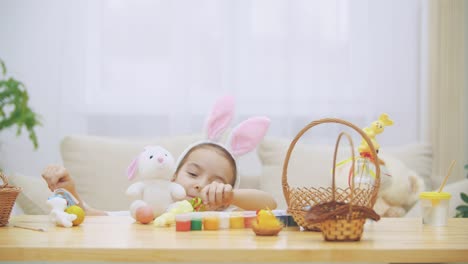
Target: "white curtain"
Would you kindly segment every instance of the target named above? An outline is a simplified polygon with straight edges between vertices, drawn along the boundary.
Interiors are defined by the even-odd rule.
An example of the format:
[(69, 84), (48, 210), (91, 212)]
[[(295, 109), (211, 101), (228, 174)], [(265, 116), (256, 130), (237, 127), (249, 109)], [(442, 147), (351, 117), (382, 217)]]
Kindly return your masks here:
[(443, 180), (452, 161), (457, 161), (449, 180), (453, 180), (465, 178), (467, 174), (463, 166), (468, 165), (468, 117), (467, 113), (468, 89), (466, 78), (467, 74), (466, 62), (467, 58), (466, 48), (467, 24), (466, 16), (468, 12), (468, 6), (464, 0), (447, 0), (439, 1), (431, 0), (429, 7), (430, 12), (429, 51), (429, 60), (430, 70), (429, 87), (430, 95), (431, 140), (433, 147), (434, 158), (433, 165), (433, 172), (437, 179), (434, 185), (439, 185)]
[[(204, 117), (216, 98), (227, 93), (237, 98), (237, 122), (251, 115), (267, 115), (273, 121), (268, 135), (290, 139), (309, 122), (324, 117), (337, 117), (353, 122), (361, 127), (367, 126), (385, 111), (396, 122), (378, 138), (381, 146), (394, 145), (427, 140), (427, 85), (423, 80), (426, 76), (426, 4), (424, 0), (360, 0), (356, 1), (256, 0), (231, 1), (227, 0), (148, 0), (44, 1), (20, 0), (0, 2), (0, 51), (10, 70), (29, 86), (33, 106), (44, 118), (44, 127), (39, 130), (40, 150), (34, 154), (26, 137), (17, 138), (11, 132), (0, 135), (3, 143), (1, 165), (4, 169), (36, 174), (50, 161), (59, 162), (58, 147), (61, 137), (70, 134), (87, 134), (123, 137), (152, 137), (196, 133), (201, 132)], [(322, 143), (332, 143), (336, 138), (336, 126), (311, 132)], [(28, 160), (28, 166), (24, 166), (23, 158)]]
[(291, 137), (310, 121), (324, 117), (336, 117), (343, 118), (364, 126), (375, 120), (381, 112), (387, 112), (395, 121), (398, 127), (390, 129), (382, 139), (394, 144), (406, 143), (420, 140), (421, 118), (421, 60), (421, 1), (300, 1), (272, 0), (234, 1), (90, 1), (88, 8), (87, 51), (88, 82), (86, 88), (86, 108), (89, 114), (88, 132), (116, 136), (137, 136), (168, 135), (201, 131), (203, 117), (215, 98), (223, 94), (234, 94), (238, 100), (238, 119), (254, 114), (264, 114), (272, 118), (272, 135)]

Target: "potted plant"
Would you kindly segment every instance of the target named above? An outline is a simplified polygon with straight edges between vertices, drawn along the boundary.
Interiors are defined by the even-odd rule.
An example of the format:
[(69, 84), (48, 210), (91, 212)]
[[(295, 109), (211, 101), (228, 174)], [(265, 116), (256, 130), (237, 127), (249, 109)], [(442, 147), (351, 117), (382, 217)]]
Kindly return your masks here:
[[(464, 218), (468, 218), (468, 195), (465, 193), (461, 192), (460, 195), (460, 196), (462, 200), (465, 204), (460, 205), (456, 207), (457, 212), (455, 217)], [(468, 164), (467, 163), (464, 167), (467, 171), (468, 169)], [(467, 177), (468, 179), (468, 174)]]
[(1, 74), (0, 79), (0, 131), (15, 126), (17, 130), (16, 135), (19, 136), (22, 132), (23, 127), (28, 131), (29, 137), (35, 149), (38, 149), (38, 140), (34, 128), (41, 125), (39, 115), (34, 112), (29, 106), (29, 96), (25, 86), (23, 83), (13, 78), (7, 76), (7, 70), (4, 62), (0, 59)]
[(457, 212), (455, 217), (462, 218), (468, 218), (468, 195), (462, 192), (460, 194), (461, 198), (465, 204), (460, 205), (456, 207)]

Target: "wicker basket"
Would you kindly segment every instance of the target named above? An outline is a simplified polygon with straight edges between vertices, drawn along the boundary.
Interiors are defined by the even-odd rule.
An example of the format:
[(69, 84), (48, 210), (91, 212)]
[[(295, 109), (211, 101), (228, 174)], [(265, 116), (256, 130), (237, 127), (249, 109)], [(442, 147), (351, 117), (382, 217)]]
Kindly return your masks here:
[(8, 182), (7, 178), (1, 171), (0, 174), (0, 178), (2, 179), (3, 183), (0, 187), (0, 226), (4, 226), (8, 224), (8, 223), (13, 206), (18, 195), (21, 192), (22, 188), (9, 185)]
[[(380, 166), (376, 163), (376, 179), (373, 185), (369, 185), (365, 188), (357, 188), (353, 191), (349, 188), (344, 189), (336, 188), (334, 179), (336, 159), (334, 162), (332, 187), (291, 187), (288, 183), (288, 167), (290, 158), (293, 150), (297, 142), (308, 130), (317, 125), (334, 123), (343, 125), (354, 129), (367, 143), (370, 147), (372, 156), (377, 160), (377, 154), (368, 136), (357, 126), (349, 122), (339, 119), (331, 118), (327, 118), (311, 122), (298, 133), (291, 143), (288, 150), (284, 161), (282, 179), (283, 193), (288, 207), (288, 211), (297, 223), (306, 230), (315, 231), (321, 231), (321, 225), (333, 226), (342, 225), (342, 221), (326, 222), (315, 222), (306, 220), (306, 215), (311, 208), (317, 205), (333, 202), (338, 202), (339, 206), (343, 203), (348, 204), (352, 201), (354, 208), (372, 208), (375, 203), (380, 182)], [(340, 220), (344, 219), (349, 220), (348, 216), (334, 218)], [(354, 212), (357, 218), (361, 218), (361, 213)], [(335, 160), (339, 141), (339, 139), (335, 148)], [(354, 151), (353, 153), (353, 166), (354, 164)], [(317, 177), (323, 177), (318, 174)]]

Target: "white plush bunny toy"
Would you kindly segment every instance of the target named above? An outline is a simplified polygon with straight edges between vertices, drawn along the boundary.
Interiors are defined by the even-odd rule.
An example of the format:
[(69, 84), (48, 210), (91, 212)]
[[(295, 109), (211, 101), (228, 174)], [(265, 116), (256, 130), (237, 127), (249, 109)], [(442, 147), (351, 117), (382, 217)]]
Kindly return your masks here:
[(150, 206), (153, 211), (154, 217), (158, 217), (165, 212), (169, 205), (186, 197), (185, 189), (180, 185), (170, 181), (174, 170), (174, 159), (170, 152), (160, 146), (147, 146), (133, 161), (128, 168), (127, 172), (129, 180), (133, 180), (137, 175), (140, 180), (130, 185), (126, 191), (126, 195), (135, 200), (131, 203), (130, 210), (131, 216), (136, 220), (136, 211), (141, 207), (146, 206)]
[(52, 222), (59, 226), (68, 227), (72, 227), (73, 225), (73, 221), (78, 217), (74, 214), (70, 214), (64, 211), (67, 207), (67, 202), (65, 199), (58, 196), (52, 196), (47, 200), (47, 204), (51, 210), (49, 214), (49, 217)]
[(58, 226), (67, 227), (73, 227), (73, 221), (77, 219), (77, 215), (66, 212), (66, 208), (73, 205), (77, 205), (79, 202), (71, 193), (66, 190), (62, 188), (59, 188), (54, 190), (53, 194), (49, 197), (46, 203), (51, 210), (49, 214), (49, 218), (52, 222)]

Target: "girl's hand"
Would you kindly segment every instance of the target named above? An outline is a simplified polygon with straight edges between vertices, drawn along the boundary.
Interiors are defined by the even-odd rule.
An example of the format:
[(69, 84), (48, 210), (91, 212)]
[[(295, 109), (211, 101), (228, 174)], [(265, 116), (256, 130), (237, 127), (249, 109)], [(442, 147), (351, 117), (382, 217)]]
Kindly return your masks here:
[(233, 189), (231, 185), (218, 182), (212, 182), (212, 183), (204, 187), (200, 193), (201, 198), (206, 206), (208, 210), (213, 210), (221, 208), (219, 207), (229, 206), (232, 202), (234, 194)]
[(75, 193), (75, 184), (73, 180), (67, 170), (63, 167), (59, 165), (49, 165), (43, 170), (42, 175), (43, 179), (47, 182), (49, 188), (52, 193), (56, 189), (61, 188), (65, 189), (69, 191), (73, 194)]

